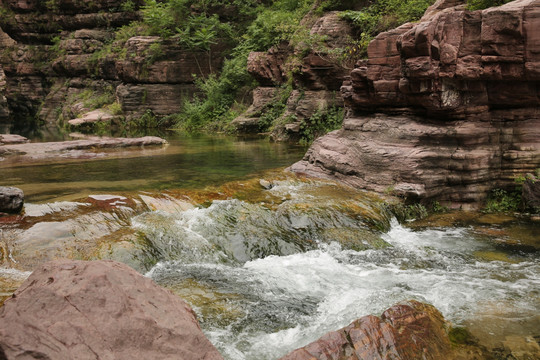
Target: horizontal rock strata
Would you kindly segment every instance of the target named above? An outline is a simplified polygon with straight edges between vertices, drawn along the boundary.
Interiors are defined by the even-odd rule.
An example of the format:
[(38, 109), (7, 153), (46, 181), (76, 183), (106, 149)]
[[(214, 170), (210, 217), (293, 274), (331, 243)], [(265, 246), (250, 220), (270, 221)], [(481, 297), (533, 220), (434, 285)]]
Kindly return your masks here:
[(435, 199), (454, 206), (475, 207), (484, 200), (489, 189), (512, 186), (514, 177), (540, 167), (540, 37), (540, 0), (517, 0), (502, 6), (474, 12), (466, 11), (459, 1), (442, 0), (436, 3), (418, 24), (407, 24), (378, 36), (368, 45), (369, 60), (359, 62), (342, 88), (343, 97), (351, 112), (342, 129), (317, 140), (301, 162), (291, 167), (293, 171), (337, 179), (359, 187), (379, 191), (390, 190), (399, 195), (427, 200)]
[[(60, 0), (47, 2), (31, 1), (6, 1), (0, 4), (3, 14), (0, 20), (0, 101), (0, 122), (13, 121), (24, 122), (26, 118), (37, 116), (48, 125), (54, 125), (61, 120), (66, 121), (79, 118), (84, 113), (115, 103), (127, 121), (148, 113), (158, 116), (165, 116), (178, 112), (184, 101), (195, 95), (194, 75), (203, 78), (220, 69), (225, 48), (229, 45), (221, 44), (212, 45), (211, 51), (186, 50), (174, 39), (165, 40), (155, 36), (133, 36), (126, 40), (115, 39), (115, 31), (121, 27), (141, 18), (139, 7), (144, 3), (138, 0), (132, 2), (132, 10), (122, 10), (122, 3), (107, 0), (87, 1)], [(70, 107), (85, 103), (84, 108), (74, 112)]]

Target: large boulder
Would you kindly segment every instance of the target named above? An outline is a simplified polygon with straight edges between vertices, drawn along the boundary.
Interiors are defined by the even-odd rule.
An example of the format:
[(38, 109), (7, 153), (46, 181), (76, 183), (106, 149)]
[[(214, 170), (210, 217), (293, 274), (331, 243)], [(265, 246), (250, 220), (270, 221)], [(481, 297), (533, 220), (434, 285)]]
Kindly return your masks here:
[(441, 313), (432, 306), (415, 301), (409, 301), (391, 307), (383, 313), (381, 317), (370, 315), (360, 318), (342, 329), (329, 333), (312, 343), (285, 356), (279, 360), (324, 360), (328, 359), (341, 360), (382, 359), (404, 360), (423, 359), (423, 360), (454, 359), (456, 355), (447, 332), (448, 327)]
[(0, 186), (0, 212), (11, 213), (17, 213), (21, 211), (23, 207), (24, 199), (24, 195), (22, 190), (15, 187), (4, 187)]
[(62, 260), (45, 263), (31, 275), (0, 310), (0, 359), (194, 359), (223, 359), (218, 352), (201, 331), (194, 313), (184, 301), (127, 266), (113, 261), (97, 261), (93, 262)]

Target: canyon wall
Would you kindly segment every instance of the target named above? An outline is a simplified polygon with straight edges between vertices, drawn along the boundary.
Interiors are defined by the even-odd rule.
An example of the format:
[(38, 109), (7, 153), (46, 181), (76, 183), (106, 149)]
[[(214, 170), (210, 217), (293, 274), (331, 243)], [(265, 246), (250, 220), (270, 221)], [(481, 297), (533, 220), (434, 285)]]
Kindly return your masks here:
[(454, 207), (475, 208), (485, 199), (490, 189), (512, 187), (515, 176), (534, 171), (540, 164), (540, 0), (517, 0), (502, 6), (479, 11), (467, 11), (462, 0), (440, 0), (429, 9), (419, 23), (402, 25), (396, 29), (380, 34), (368, 45), (368, 59), (358, 62), (340, 89), (349, 110), (342, 128), (316, 140), (303, 159), (291, 167), (292, 171), (341, 181), (353, 186), (381, 192), (390, 192), (407, 198), (426, 202), (435, 200)]
[(344, 106), (340, 90), (341, 85), (354, 65), (349, 64), (341, 52), (350, 47), (353, 34), (353, 30), (349, 23), (340, 17), (338, 11), (331, 11), (316, 19), (309, 13), (302, 22), (309, 31), (309, 36), (305, 37), (317, 43), (310, 45), (301, 42), (293, 44), (283, 43), (264, 52), (253, 52), (249, 53), (247, 69), (251, 76), (261, 85), (253, 91), (253, 102), (246, 112), (232, 122), (235, 128), (242, 132), (259, 132), (269, 125), (261, 118), (276, 101), (282, 97), (287, 83), (291, 84), (292, 91), (286, 97), (284, 112), (279, 117), (271, 135), (276, 140), (297, 139), (302, 120), (308, 119), (316, 113), (325, 111), (329, 108)]
[(150, 36), (138, 36), (140, 31), (137, 27), (121, 28), (141, 18), (139, 8), (143, 1), (130, 1), (129, 9), (120, 2), (106, 0), (90, 1), (58, 0), (45, 2), (31, 1), (1, 0), (0, 41), (0, 121), (5, 121), (11, 113), (11, 121), (23, 121), (36, 116), (48, 125), (55, 125), (61, 119), (66, 121), (77, 117), (102, 106), (105, 111), (124, 115), (128, 118), (135, 118), (149, 111), (154, 115), (167, 115), (178, 112), (184, 99), (192, 96), (196, 91), (193, 74), (204, 77), (221, 67), (224, 45), (215, 45), (211, 52), (184, 50), (176, 40)]

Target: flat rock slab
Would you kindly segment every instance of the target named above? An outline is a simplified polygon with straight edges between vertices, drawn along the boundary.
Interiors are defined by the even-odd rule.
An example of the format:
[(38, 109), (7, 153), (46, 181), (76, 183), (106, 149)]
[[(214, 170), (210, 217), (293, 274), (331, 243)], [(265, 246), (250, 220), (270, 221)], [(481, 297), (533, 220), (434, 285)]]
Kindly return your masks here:
[(22, 136), (14, 134), (0, 134), (0, 145), (13, 144), (17, 144), (26, 143), (30, 140)]
[(84, 114), (79, 118), (69, 120), (68, 123), (73, 126), (78, 126), (88, 124), (92, 124), (98, 122), (109, 122), (117, 117), (101, 109), (97, 109)]
[(22, 210), (24, 201), (24, 195), (22, 190), (15, 187), (6, 187), (0, 186), (0, 213), (18, 213)]
[(56, 158), (91, 158), (107, 156), (104, 151), (108, 149), (113, 149), (135, 147), (158, 146), (166, 145), (168, 142), (162, 138), (150, 136), (136, 138), (125, 138), (93, 137), (78, 140), (57, 142), (31, 143), (8, 145), (0, 145), (0, 153), (4, 156), (13, 155), (17, 155), (23, 159), (20, 160), (46, 160)]
[(0, 359), (164, 359), (219, 360), (223, 358), (202, 332), (192, 309), (181, 299), (125, 265), (112, 261), (84, 261), (56, 260), (45, 264), (35, 270), (0, 310)]

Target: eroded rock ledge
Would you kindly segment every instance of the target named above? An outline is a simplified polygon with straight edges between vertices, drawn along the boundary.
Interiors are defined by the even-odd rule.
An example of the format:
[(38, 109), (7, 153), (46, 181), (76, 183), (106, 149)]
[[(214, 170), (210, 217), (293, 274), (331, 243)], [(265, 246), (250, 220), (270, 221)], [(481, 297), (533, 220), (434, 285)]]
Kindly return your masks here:
[(342, 88), (342, 94), (350, 111), (342, 129), (317, 140), (302, 161), (293, 165), (290, 170), (315, 176), (337, 179), (354, 186), (377, 191), (388, 191), (426, 201), (437, 200), (449, 205), (473, 208), (484, 200), (489, 189), (512, 186), (516, 175), (534, 171), (540, 164), (540, 30), (540, 0), (518, 0), (499, 7), (473, 12), (464, 9), (463, 1), (440, 0), (428, 10), (419, 24), (407, 24), (378, 36), (370, 43), (368, 50), (369, 60), (359, 62)]
[[(161, 138), (153, 136), (148, 136), (137, 138), (116, 138), (92, 136), (88, 136), (78, 140), (54, 142), (30, 143), (0, 144), (0, 162), (11, 157), (7, 156), (16, 157), (17, 162), (39, 161), (62, 158), (63, 159), (72, 158), (85, 159), (108, 156), (113, 154), (109, 152), (104, 151), (109, 150), (131, 148), (158, 147), (164, 146), (169, 143)], [(76, 134), (71, 135), (76, 137)]]

